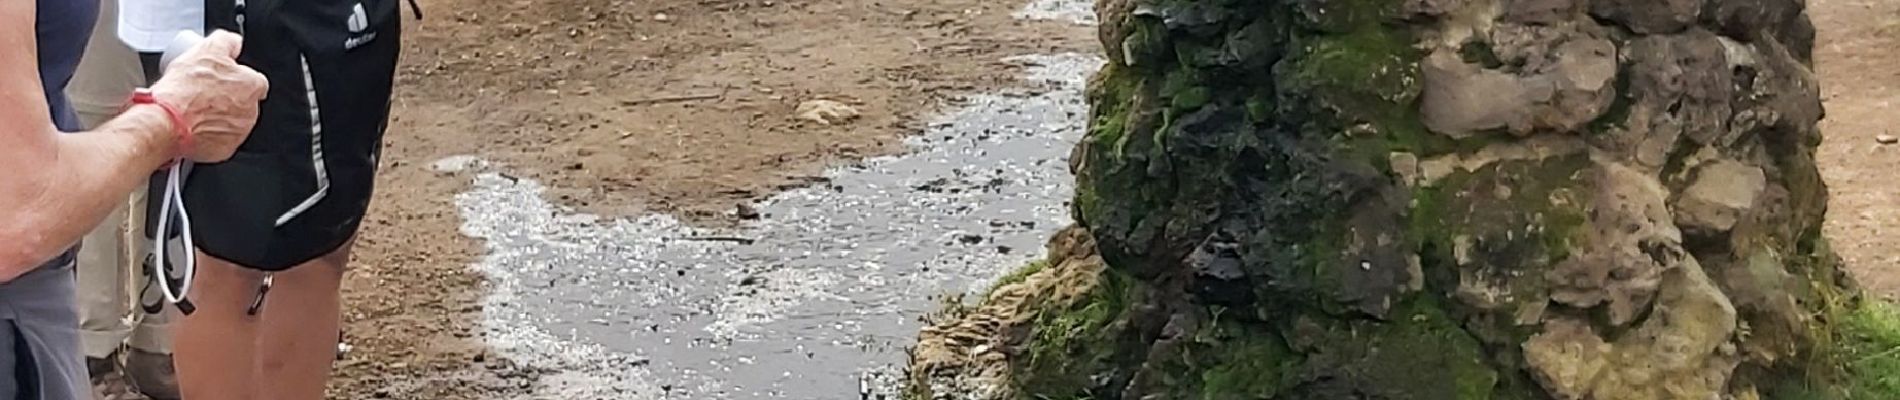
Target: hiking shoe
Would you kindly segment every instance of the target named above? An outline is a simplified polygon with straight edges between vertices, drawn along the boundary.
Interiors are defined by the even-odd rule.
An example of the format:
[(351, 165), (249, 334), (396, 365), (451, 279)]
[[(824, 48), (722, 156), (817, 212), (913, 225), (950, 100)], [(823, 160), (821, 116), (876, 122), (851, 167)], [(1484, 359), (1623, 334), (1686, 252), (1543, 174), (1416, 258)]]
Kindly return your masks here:
[(113, 372), (118, 370), (116, 361), (117, 357), (117, 351), (103, 358), (86, 357), (86, 365), (88, 374), (92, 381), (96, 382)]
[(176, 374), (171, 355), (150, 352), (137, 349), (130, 349), (126, 356), (125, 375), (127, 382), (140, 393), (155, 400), (176, 400), (180, 398)]

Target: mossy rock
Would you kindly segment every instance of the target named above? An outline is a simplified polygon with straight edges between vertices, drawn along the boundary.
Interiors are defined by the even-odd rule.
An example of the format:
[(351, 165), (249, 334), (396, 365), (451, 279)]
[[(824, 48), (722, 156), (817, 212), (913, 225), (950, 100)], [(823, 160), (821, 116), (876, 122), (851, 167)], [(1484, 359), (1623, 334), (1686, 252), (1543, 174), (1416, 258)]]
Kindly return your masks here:
[[(1098, 9), (1108, 64), (1089, 84), (1090, 128), (1071, 161), (1078, 180), (1073, 212), (1104, 265), (1084, 275), (1058, 261), (1011, 277), (981, 307), (1007, 307), (1015, 317), (991, 329), (1008, 399), (1612, 399), (1733, 398), (1900, 399), (1900, 336), (1892, 306), (1864, 300), (1821, 234), (1828, 195), (1814, 162), (1819, 104), (1807, 53), (1806, 16), (1796, 12), (1741, 14), (1722, 2), (1678, 32), (1656, 33), (1623, 24), (1669, 17), (1667, 7), (1634, 7), (1600, 19), (1567, 2), (1468, 0), (1107, 0)], [(1703, 176), (1711, 164), (1746, 173), (1747, 185)], [(1494, 93), (1448, 88), (1447, 82), (1481, 82), (1507, 89)], [(1799, 0), (1757, 0), (1767, 10), (1799, 10)], [(1505, 105), (1501, 114), (1449, 105)], [(1468, 103), (1469, 96), (1513, 96)]]

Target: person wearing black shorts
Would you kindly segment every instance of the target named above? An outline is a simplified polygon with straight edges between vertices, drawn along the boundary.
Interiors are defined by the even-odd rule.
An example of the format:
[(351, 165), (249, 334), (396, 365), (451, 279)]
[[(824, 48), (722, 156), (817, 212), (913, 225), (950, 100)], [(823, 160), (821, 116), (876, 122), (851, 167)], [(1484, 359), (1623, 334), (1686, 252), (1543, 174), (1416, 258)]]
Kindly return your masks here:
[(209, 28), (239, 31), (247, 44), (238, 61), (267, 75), (272, 85), (252, 134), (228, 163), (194, 167), (183, 188), (198, 253), (197, 273), (188, 296), (192, 308), (177, 331), (174, 356), (183, 398), (198, 400), (321, 400), (334, 360), (340, 322), (340, 286), (355, 235), (369, 204), (389, 107), (401, 36), (399, 0), (208, 0), (205, 11)]

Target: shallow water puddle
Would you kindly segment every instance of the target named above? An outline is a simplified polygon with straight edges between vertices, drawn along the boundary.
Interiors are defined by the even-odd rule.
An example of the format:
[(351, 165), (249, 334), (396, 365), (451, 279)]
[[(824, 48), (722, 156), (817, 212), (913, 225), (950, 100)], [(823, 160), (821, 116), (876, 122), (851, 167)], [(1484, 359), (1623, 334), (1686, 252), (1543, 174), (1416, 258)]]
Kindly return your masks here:
[[(609, 220), (571, 212), (541, 199), (542, 185), (489, 171), (476, 177), (473, 191), (456, 196), (465, 234), (486, 241), (486, 255), (476, 266), (488, 276), (491, 294), (484, 300), (483, 338), (515, 362), (546, 372), (530, 394), (537, 398), (845, 399), (888, 394), (918, 328), (916, 318), (939, 307), (938, 295), (974, 292), (1016, 267), (1041, 256), (1046, 237), (1069, 222), (1067, 203), (1072, 193), (1066, 158), (1084, 128), (1083, 82), (1102, 62), (1093, 56), (1068, 54), (1015, 57), (1009, 61), (1025, 64), (1030, 88), (973, 96), (907, 142), (912, 152), (827, 171), (823, 183), (779, 194), (757, 205), (761, 218), (731, 232), (694, 229), (664, 215)], [(456, 159), (438, 163), (452, 168), (487, 168), (478, 161)]]

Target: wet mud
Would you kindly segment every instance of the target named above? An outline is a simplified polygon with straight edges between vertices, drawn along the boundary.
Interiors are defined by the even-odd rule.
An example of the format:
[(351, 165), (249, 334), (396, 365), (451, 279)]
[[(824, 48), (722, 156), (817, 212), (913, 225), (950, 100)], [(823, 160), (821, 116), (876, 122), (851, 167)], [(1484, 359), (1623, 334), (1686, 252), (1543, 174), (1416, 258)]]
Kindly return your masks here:
[(465, 158), (443, 159), (437, 169), (475, 173), (474, 189), (457, 197), (465, 234), (485, 241), (485, 255), (477, 267), (488, 277), (491, 293), (484, 301), (482, 338), (503, 355), (542, 374), (529, 391), (534, 398), (655, 398), (744, 399), (877, 398), (890, 395), (918, 327), (918, 317), (940, 307), (945, 298), (978, 291), (1012, 269), (1040, 257), (1046, 238), (1067, 223), (1072, 179), (1065, 159), (1083, 131), (1083, 82), (1102, 62), (1091, 55), (1028, 55), (1007, 60), (1024, 66), (1026, 82), (1020, 89), (968, 97), (907, 142), (912, 151), (899, 156), (871, 159), (810, 178), (810, 185), (733, 209), (747, 223), (729, 231), (696, 228), (659, 213), (631, 219), (603, 219), (545, 202), (541, 183), (506, 175), (507, 168)]

